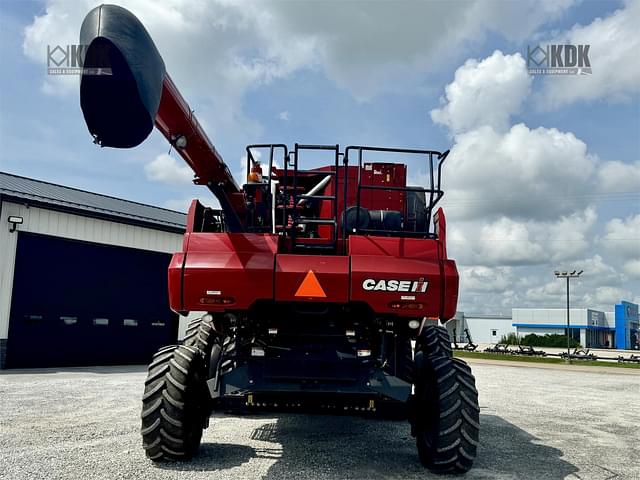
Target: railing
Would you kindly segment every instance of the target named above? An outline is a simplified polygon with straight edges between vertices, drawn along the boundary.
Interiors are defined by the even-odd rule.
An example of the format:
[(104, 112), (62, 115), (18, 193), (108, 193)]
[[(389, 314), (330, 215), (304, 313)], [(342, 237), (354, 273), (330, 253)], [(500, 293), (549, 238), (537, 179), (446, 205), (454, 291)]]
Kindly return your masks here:
[[(268, 149), (269, 162), (266, 183), (255, 184), (255, 189), (262, 189), (266, 206), (261, 223), (248, 225), (248, 231), (261, 232), (282, 232), (290, 238), (292, 249), (337, 249), (340, 231), (344, 240), (351, 234), (364, 234), (424, 238), (435, 238), (435, 231), (431, 225), (434, 209), (444, 194), (441, 188), (441, 168), (450, 151), (440, 152), (429, 150), (355, 146), (348, 146), (342, 154), (338, 145), (318, 145), (296, 144), (291, 152), (285, 144), (256, 144), (247, 146), (247, 178), (251, 172), (251, 166), (258, 160), (254, 154), (257, 149)], [(363, 184), (363, 162), (372, 163), (365, 157), (368, 153), (372, 156), (379, 153), (393, 155), (415, 155), (425, 158), (427, 165), (427, 187)], [(365, 228), (360, 225), (362, 194), (367, 191), (405, 192), (399, 197), (404, 203), (403, 210), (399, 212), (402, 218), (401, 229), (383, 228)], [(331, 169), (323, 170), (300, 169), (302, 151), (334, 151), (334, 161)], [(357, 158), (357, 170), (355, 196), (356, 217), (355, 225), (347, 227), (347, 209), (354, 206), (348, 204), (350, 159), (354, 164)], [(331, 215), (323, 217), (321, 212), (313, 216), (304, 216), (303, 203), (307, 200), (331, 202)], [(313, 175), (328, 177), (326, 185), (332, 184), (331, 194), (321, 194), (324, 186), (318, 185), (318, 191), (300, 185), (301, 179)], [(330, 226), (331, 233), (328, 239), (324, 234), (321, 238), (308, 238), (300, 235), (307, 226)], [(279, 179), (272, 174), (276, 153), (283, 163)], [(278, 198), (273, 197), (273, 181), (277, 179)], [(384, 161), (375, 163), (395, 163), (392, 158), (385, 157)], [(341, 201), (343, 210), (341, 226), (339, 207)], [(246, 194), (257, 194), (247, 189)], [(281, 218), (275, 211), (282, 212)], [(411, 205), (411, 199), (416, 205)]]
[[(293, 167), (292, 174), (293, 187), (290, 193), (292, 201), (292, 222), (289, 230), (293, 249), (307, 248), (336, 250), (338, 238), (338, 189), (340, 177), (339, 173), (340, 169), (339, 162), (340, 156), (339, 145), (308, 145), (296, 143), (291, 153), (293, 164), (289, 165), (289, 161), (285, 162), (284, 175), (284, 184), (288, 185), (289, 166)], [(322, 150), (334, 152), (334, 171), (299, 170), (300, 151), (309, 151), (313, 150), (318, 151)], [(329, 176), (333, 182), (333, 195), (299, 194), (298, 187), (298, 182), (300, 175), (318, 175)], [(327, 225), (331, 227), (332, 233), (330, 241), (310, 244), (298, 241), (298, 229), (299, 225)], [(299, 200), (321, 200), (331, 202), (333, 217), (321, 217), (311, 218), (300, 216), (297, 208)]]
[[(441, 188), (441, 170), (442, 164), (448, 155), (450, 151), (440, 152), (428, 150), (356, 146), (348, 146), (345, 150), (345, 167), (347, 166), (351, 155), (356, 153), (358, 163), (356, 205), (357, 209), (355, 226), (348, 231), (345, 227), (345, 236), (355, 233), (374, 234), (379, 234), (403, 237), (422, 237), (435, 238), (435, 232), (431, 232), (431, 221), (433, 209), (440, 200), (444, 193)], [(423, 192), (425, 196), (425, 223), (426, 229), (410, 231), (405, 229), (401, 230), (359, 228), (359, 220), (362, 190), (375, 190), (409, 192)], [(394, 186), (362, 185), (363, 152), (385, 152), (397, 154), (414, 154), (426, 157), (429, 173), (430, 187), (418, 187), (408, 186), (400, 187)], [(345, 206), (346, 204), (346, 181), (345, 183)], [(427, 193), (429, 197), (427, 204), (426, 199)]]

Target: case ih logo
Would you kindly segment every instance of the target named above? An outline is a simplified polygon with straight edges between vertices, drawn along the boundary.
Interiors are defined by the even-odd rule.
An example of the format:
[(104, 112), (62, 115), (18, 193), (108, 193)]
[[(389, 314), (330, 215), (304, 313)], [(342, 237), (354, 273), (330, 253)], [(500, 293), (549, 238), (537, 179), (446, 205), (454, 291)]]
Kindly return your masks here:
[(530, 75), (592, 75), (592, 70), (588, 56), (589, 54), (590, 45), (577, 45), (567, 44), (565, 45), (554, 44), (543, 47), (539, 45), (533, 47), (527, 46), (527, 67)]
[(424, 293), (427, 289), (428, 283), (423, 277), (416, 281), (406, 280), (387, 280), (383, 279), (379, 280), (369, 278), (363, 281), (362, 288), (367, 291), (405, 292), (411, 292)]

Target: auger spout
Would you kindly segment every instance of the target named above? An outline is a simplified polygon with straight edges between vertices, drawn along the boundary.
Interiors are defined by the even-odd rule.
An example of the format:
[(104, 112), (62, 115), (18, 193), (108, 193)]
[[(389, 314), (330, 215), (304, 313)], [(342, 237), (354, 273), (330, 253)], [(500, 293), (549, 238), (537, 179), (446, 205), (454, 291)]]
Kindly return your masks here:
[(235, 181), (228, 167), (205, 133), (188, 105), (166, 71), (164, 62), (150, 36), (140, 21), (129, 10), (113, 5), (101, 5), (90, 11), (85, 18), (81, 27), (80, 44), (84, 46), (84, 68), (80, 84), (80, 103), (87, 126), (96, 143), (104, 147), (131, 148), (140, 145), (149, 135), (155, 126), (175, 148), (195, 174), (194, 183), (208, 186), (220, 202), (229, 231), (243, 231), (243, 224), (246, 208), (242, 191)]

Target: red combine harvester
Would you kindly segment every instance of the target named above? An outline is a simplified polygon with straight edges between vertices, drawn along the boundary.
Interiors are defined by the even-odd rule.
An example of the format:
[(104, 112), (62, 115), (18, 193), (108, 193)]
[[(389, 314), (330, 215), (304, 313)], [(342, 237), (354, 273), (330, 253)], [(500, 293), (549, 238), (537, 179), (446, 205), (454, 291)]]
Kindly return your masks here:
[[(132, 148), (144, 141), (155, 125), (195, 173), (194, 184), (206, 185), (219, 201), (221, 209), (206, 208), (194, 199), (189, 210), (182, 251), (174, 254), (168, 271), (170, 307), (181, 315), (191, 311), (209, 312), (189, 325), (183, 344), (161, 348), (150, 363), (142, 405), (142, 437), (146, 455), (154, 461), (187, 459), (196, 453), (212, 410), (251, 411), (277, 409), (365, 414), (400, 413), (409, 419), (421, 462), (432, 471), (465, 472), (472, 466), (478, 444), (479, 410), (474, 378), (464, 361), (452, 357), (450, 338), (442, 324), (455, 315), (459, 282), (455, 262), (447, 258), (445, 218), (442, 209), (434, 210), (443, 193), (440, 187), (441, 167), (449, 152), (352, 146), (341, 149), (338, 145), (264, 144), (247, 146), (247, 183), (240, 188), (167, 73), (153, 41), (137, 17), (119, 6), (102, 5), (89, 12), (82, 25), (80, 43), (85, 46), (84, 71), (80, 85), (81, 107), (89, 130), (98, 146)], [(389, 161), (410, 156), (421, 158), (427, 171), (428, 187), (407, 186), (407, 165)], [(324, 154), (331, 164), (320, 168), (303, 168), (306, 159)]]

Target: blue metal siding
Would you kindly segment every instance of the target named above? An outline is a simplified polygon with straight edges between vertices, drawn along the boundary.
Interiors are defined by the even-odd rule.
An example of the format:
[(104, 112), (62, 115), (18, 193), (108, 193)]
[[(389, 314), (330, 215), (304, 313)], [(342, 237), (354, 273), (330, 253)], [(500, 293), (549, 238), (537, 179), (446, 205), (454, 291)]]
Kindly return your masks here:
[(637, 347), (631, 343), (637, 342), (638, 328), (638, 305), (633, 303), (622, 300), (619, 304), (615, 304), (615, 324), (616, 328), (615, 339), (616, 348), (621, 349), (632, 349)]
[(616, 348), (621, 349), (627, 348), (627, 337), (625, 317), (625, 306), (622, 304), (615, 304), (615, 342)]

